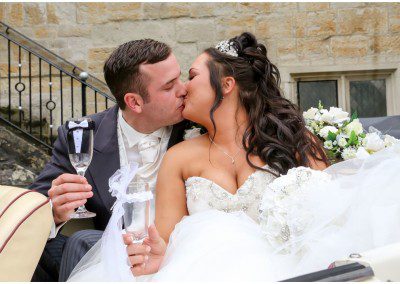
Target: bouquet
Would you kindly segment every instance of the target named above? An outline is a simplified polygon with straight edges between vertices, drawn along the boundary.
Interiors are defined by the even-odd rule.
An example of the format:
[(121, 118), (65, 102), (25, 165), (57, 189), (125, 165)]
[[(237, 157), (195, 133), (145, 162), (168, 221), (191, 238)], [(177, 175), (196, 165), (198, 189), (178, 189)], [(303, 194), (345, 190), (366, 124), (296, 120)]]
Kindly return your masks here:
[(315, 135), (322, 141), (328, 157), (333, 161), (341, 160), (342, 159), (347, 160), (353, 158), (363, 158), (367, 156), (399, 142), (399, 140), (389, 135), (384, 135), (378, 130), (371, 126), (368, 133), (365, 132), (363, 127), (358, 118), (356, 112), (351, 116), (340, 108), (330, 107), (329, 111), (323, 107), (320, 102), (318, 108), (313, 107), (303, 113), (307, 129)]

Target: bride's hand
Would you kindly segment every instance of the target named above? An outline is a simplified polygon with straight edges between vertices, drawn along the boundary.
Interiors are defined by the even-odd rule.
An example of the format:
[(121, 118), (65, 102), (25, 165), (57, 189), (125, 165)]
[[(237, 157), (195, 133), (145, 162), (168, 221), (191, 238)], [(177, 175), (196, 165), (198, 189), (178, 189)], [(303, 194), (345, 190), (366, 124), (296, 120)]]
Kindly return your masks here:
[(143, 244), (134, 244), (130, 235), (129, 234), (123, 235), (124, 242), (127, 246), (127, 251), (130, 263), (132, 264), (131, 270), (135, 277), (136, 276), (145, 275), (155, 273), (159, 270), (160, 265), (162, 261), (167, 247), (165, 242), (160, 236), (155, 226), (151, 225), (148, 230), (149, 236), (144, 239)]

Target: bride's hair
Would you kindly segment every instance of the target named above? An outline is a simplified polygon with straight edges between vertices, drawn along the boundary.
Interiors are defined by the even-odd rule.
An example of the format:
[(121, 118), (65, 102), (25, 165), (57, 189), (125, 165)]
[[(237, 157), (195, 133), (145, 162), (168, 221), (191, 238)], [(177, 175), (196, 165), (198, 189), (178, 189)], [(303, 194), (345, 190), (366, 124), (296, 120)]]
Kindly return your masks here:
[(238, 54), (222, 52), (215, 48), (209, 48), (204, 51), (212, 58), (208, 61), (208, 67), (210, 71), (210, 83), (216, 94), (215, 101), (210, 111), (210, 117), (216, 133), (217, 129), (214, 120), (214, 113), (221, 103), (222, 93), (221, 81), (222, 77), (230, 76), (234, 78), (238, 87), (240, 101), (248, 114), (249, 122), (244, 134), (242, 142), (246, 153), (246, 159), (250, 166), (257, 169), (264, 170), (253, 164), (249, 158), (250, 154), (256, 155), (279, 174), (286, 174), (290, 168), (298, 166), (311, 166), (310, 158), (323, 162), (328, 165), (326, 156), (319, 140), (307, 130), (302, 114), (297, 106), (283, 97), (282, 92), (279, 87), (280, 83), (280, 75), (276, 66), (268, 60), (266, 47), (258, 42), (253, 34), (247, 32), (229, 40)]

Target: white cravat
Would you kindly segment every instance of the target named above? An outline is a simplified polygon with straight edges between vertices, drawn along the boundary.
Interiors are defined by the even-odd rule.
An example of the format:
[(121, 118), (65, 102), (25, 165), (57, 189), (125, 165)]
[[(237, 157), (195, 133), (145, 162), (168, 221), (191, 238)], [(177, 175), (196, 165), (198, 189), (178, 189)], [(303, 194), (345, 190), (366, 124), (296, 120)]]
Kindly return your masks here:
[[(163, 157), (167, 150), (168, 143), (172, 130), (172, 126), (162, 128), (150, 134), (144, 134), (139, 132), (134, 129), (124, 120), (121, 109), (118, 113), (118, 140), (120, 160), (120, 165), (122, 166), (131, 162), (135, 162), (139, 163), (139, 169), (133, 181), (139, 181), (148, 182), (150, 186), (154, 190), (156, 184), (158, 171), (160, 167)], [(152, 206), (152, 210), (154, 213), (154, 200), (153, 198)]]

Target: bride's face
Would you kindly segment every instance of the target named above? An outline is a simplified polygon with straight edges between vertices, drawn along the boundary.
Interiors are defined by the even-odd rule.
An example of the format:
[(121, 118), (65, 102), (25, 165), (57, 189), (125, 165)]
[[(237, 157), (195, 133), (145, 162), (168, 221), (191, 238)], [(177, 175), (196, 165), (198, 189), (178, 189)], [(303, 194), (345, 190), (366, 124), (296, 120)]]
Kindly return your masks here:
[(211, 86), (210, 81), (210, 74), (207, 63), (209, 59), (209, 57), (206, 53), (202, 53), (193, 63), (189, 71), (189, 80), (186, 84), (187, 91), (187, 95), (184, 102), (185, 103), (185, 107), (182, 113), (183, 117), (192, 121), (199, 123), (203, 125), (207, 125), (210, 120), (209, 116), (210, 110), (214, 102), (215, 98), (215, 93)]

